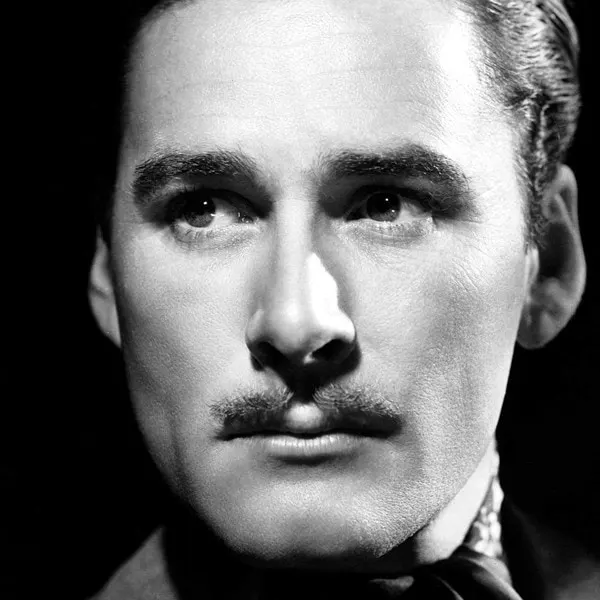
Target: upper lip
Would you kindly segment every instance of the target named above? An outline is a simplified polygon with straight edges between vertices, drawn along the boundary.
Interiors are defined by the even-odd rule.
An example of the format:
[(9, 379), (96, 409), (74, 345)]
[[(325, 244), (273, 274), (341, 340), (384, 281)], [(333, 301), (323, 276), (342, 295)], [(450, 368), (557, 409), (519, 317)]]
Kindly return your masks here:
[(323, 408), (318, 408), (318, 416), (307, 423), (298, 422), (290, 423), (289, 414), (290, 408), (276, 410), (258, 412), (238, 418), (230, 418), (224, 423), (223, 434), (224, 439), (253, 435), (286, 434), (301, 437), (310, 437), (336, 431), (352, 432), (358, 434), (374, 436), (385, 436), (390, 434), (399, 427), (398, 418), (387, 414), (381, 414), (375, 411), (358, 410), (330, 410)]

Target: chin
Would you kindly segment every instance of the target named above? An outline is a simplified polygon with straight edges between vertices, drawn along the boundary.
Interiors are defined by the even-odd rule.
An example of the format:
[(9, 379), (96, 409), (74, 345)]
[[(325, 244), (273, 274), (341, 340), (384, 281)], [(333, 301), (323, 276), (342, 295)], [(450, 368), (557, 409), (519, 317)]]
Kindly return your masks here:
[(271, 489), (269, 494), (258, 496), (248, 494), (243, 498), (231, 499), (212, 506), (197, 507), (196, 513), (200, 512), (202, 520), (223, 544), (243, 562), (262, 568), (308, 569), (318, 571), (356, 570), (375, 571), (384, 557), (414, 534), (422, 519), (413, 514), (402, 516), (403, 511), (387, 502), (375, 503), (369, 494), (341, 494), (333, 488), (306, 485), (294, 490)]
[[(296, 522), (288, 516), (284, 522), (279, 523), (272, 521), (267, 524), (262, 536), (242, 536), (235, 532), (232, 549), (243, 561), (253, 565), (269, 568), (308, 569), (322, 571), (344, 570), (350, 567), (366, 567), (373, 564), (389, 550), (385, 541), (371, 531), (369, 535), (364, 531), (365, 527), (356, 527), (356, 523), (351, 520), (332, 522), (324, 522), (318, 518), (306, 518)], [(251, 531), (262, 527), (258, 524), (248, 527)]]

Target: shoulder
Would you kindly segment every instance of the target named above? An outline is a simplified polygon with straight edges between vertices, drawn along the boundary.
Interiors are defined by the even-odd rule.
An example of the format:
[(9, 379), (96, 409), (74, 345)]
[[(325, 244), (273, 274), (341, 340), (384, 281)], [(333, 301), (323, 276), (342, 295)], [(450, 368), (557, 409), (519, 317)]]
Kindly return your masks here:
[(164, 550), (163, 530), (159, 529), (150, 536), (133, 556), (120, 567), (98, 594), (90, 600), (176, 600), (177, 596), (168, 571)]
[(518, 507), (513, 503), (505, 501), (502, 512), (503, 532), (503, 543), (507, 554), (508, 564), (515, 586), (524, 598), (551, 600), (589, 600), (600, 597), (600, 559), (591, 552), (575, 537), (540, 518)]

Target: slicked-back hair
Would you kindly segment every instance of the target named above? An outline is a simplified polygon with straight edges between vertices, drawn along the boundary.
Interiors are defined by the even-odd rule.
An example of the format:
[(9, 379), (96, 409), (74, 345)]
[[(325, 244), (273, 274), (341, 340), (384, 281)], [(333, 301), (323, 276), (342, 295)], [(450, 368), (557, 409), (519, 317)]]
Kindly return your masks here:
[[(515, 150), (515, 158), (525, 198), (524, 207), (527, 243), (541, 244), (547, 221), (542, 210), (542, 198), (573, 141), (580, 109), (580, 97), (578, 73), (579, 43), (577, 31), (565, 5), (565, 0), (447, 0), (455, 2), (472, 21), (478, 32), (480, 54), (478, 68), (492, 98), (506, 111), (517, 134), (518, 146)], [(174, 6), (203, 0), (122, 0), (116, 3), (117, 15), (112, 12), (109, 37), (103, 43), (112, 45), (104, 55), (106, 86), (102, 95), (103, 102), (108, 101), (112, 108), (97, 105), (94, 110), (100, 114), (101, 138), (95, 146), (105, 156), (97, 156), (99, 180), (96, 186), (96, 214), (104, 236), (109, 241), (112, 202), (127, 94), (127, 79), (132, 48), (143, 26)]]
[(527, 201), (526, 219), (529, 241), (539, 245), (547, 222), (542, 212), (541, 200), (548, 185), (556, 174), (559, 164), (563, 162), (575, 135), (581, 105), (578, 71), (579, 43), (577, 31), (563, 0), (458, 0), (462, 8), (473, 17), (480, 33), (482, 60), (481, 70), (494, 95), (509, 112), (518, 133), (519, 144), (516, 155), (518, 171), (524, 184)]

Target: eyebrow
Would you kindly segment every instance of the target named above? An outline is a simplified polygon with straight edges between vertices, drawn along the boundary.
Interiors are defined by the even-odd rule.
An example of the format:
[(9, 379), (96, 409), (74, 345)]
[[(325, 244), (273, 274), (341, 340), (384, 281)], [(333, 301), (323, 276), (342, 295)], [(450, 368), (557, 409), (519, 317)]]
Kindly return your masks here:
[(346, 150), (326, 154), (321, 158), (320, 162), (328, 179), (339, 179), (352, 176), (394, 176), (406, 179), (425, 179), (435, 184), (443, 185), (452, 184), (465, 192), (470, 189), (470, 182), (463, 170), (453, 160), (430, 148), (416, 144), (410, 144), (396, 149), (378, 152), (361, 152)]
[[(351, 177), (391, 176), (406, 179), (421, 179), (446, 188), (454, 196), (472, 196), (469, 179), (464, 172), (454, 161), (432, 149), (418, 144), (408, 144), (401, 147), (375, 152), (369, 151), (339, 150), (321, 154), (310, 173), (315, 181), (336, 180)], [(160, 151), (134, 168), (133, 192), (135, 203), (143, 206), (149, 203), (166, 186), (174, 180), (190, 178), (197, 179), (212, 177), (234, 180), (241, 179), (258, 188), (264, 188), (264, 180), (256, 163), (244, 153), (219, 150), (201, 153)]]
[(133, 194), (137, 204), (144, 205), (151, 201), (153, 197), (172, 181), (178, 179), (192, 178), (197, 179), (212, 177), (218, 177), (228, 179), (244, 179), (258, 187), (258, 168), (252, 159), (242, 153), (220, 150), (205, 153), (167, 152), (158, 153), (136, 166), (134, 171)]

